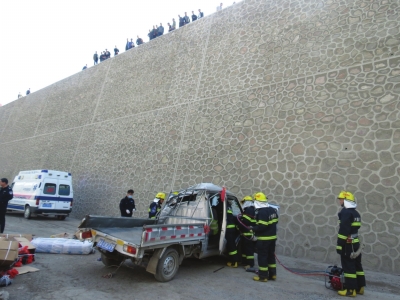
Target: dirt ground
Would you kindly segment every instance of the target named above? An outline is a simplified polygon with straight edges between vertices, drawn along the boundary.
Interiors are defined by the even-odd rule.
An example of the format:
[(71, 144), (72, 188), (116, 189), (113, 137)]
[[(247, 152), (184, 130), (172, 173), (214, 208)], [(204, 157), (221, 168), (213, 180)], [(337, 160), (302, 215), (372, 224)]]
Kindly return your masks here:
[[(116, 267), (110, 268), (105, 267), (101, 261), (96, 261), (101, 256), (97, 253), (88, 255), (66, 255), (37, 253), (35, 262), (31, 266), (38, 268), (39, 272), (24, 274), (16, 277), (11, 286), (0, 288), (10, 293), (10, 299), (26, 300), (59, 299), (99, 300), (112, 299), (166, 299), (170, 300), (193, 299), (227, 299), (231, 300), (258, 299), (317, 299), (342, 299), (335, 292), (324, 288), (324, 276), (314, 277), (299, 276), (288, 272), (278, 265), (278, 280), (265, 283), (254, 282), (252, 278), (253, 274), (245, 272), (242, 268), (234, 269), (225, 267), (225, 260), (222, 256), (204, 260), (188, 259), (184, 260), (174, 280), (164, 283), (157, 282), (153, 275), (127, 261), (116, 273), (113, 278), (106, 279), (101, 276), (115, 271)], [(67, 232), (74, 233), (80, 221), (69, 217), (63, 222), (50, 217), (40, 217), (29, 220), (24, 219), (22, 214), (11, 213), (6, 215), (6, 226), (5, 233), (30, 233), (38, 237), (50, 237), (50, 235)], [(365, 296), (356, 296), (361, 299), (381, 299), (400, 299), (400, 275), (379, 273), (366, 270), (367, 286)], [(278, 256), (281, 262), (291, 268), (298, 270), (325, 270), (327, 264), (282, 256)]]

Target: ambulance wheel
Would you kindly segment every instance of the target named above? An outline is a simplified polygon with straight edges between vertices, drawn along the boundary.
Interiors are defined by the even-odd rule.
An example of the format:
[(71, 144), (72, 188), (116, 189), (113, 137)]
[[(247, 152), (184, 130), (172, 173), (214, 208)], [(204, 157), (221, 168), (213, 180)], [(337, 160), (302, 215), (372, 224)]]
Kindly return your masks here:
[(170, 248), (165, 251), (165, 252), (158, 262), (157, 268), (155, 276), (156, 280), (160, 281), (161, 282), (167, 282), (173, 279), (177, 272), (179, 268), (179, 255), (177, 251), (174, 249)]
[(66, 218), (66, 216), (62, 215), (58, 215), (56, 216), (58, 220), (65, 220)]
[(30, 219), (32, 215), (31, 214), (31, 209), (29, 205), (26, 205), (25, 207), (24, 214), (24, 218), (29, 219)]

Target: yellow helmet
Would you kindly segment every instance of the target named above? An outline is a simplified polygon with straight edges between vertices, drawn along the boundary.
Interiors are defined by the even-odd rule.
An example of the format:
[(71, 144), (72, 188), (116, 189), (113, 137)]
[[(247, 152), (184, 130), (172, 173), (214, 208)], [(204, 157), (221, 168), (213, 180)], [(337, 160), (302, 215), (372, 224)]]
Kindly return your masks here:
[(354, 202), (355, 200), (354, 195), (351, 193), (347, 191), (341, 191), (338, 196), (337, 198), (340, 199), (346, 199), (348, 201), (352, 201)]
[(240, 201), (242, 204), (246, 201), (253, 201), (253, 200), (252, 196), (246, 196)]
[(157, 194), (155, 198), (161, 199), (164, 200), (165, 198), (165, 193), (161, 192), (157, 193)]
[(254, 200), (259, 201), (261, 201), (266, 202), (267, 200), (267, 198), (265, 194), (261, 192), (257, 192), (254, 196)]

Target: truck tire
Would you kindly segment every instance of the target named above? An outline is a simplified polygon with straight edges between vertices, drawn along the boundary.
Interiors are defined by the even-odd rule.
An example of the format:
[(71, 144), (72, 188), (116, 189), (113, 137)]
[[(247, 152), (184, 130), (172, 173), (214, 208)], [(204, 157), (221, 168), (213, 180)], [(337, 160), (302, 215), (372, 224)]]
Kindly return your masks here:
[(55, 217), (59, 220), (65, 220), (66, 218), (66, 216), (62, 215), (58, 215)]
[(32, 215), (31, 214), (31, 209), (29, 205), (26, 205), (25, 207), (24, 214), (24, 218), (26, 219), (30, 219)]
[(121, 258), (121, 260), (113, 259), (108, 257), (103, 253), (101, 253), (101, 260), (105, 266), (109, 267), (112, 266), (119, 266), (121, 264), (122, 260)]
[(156, 280), (160, 281), (161, 282), (167, 282), (173, 279), (177, 272), (179, 268), (179, 256), (178, 252), (174, 249), (172, 248), (168, 248), (162, 256), (158, 262), (158, 263), (155, 276)]

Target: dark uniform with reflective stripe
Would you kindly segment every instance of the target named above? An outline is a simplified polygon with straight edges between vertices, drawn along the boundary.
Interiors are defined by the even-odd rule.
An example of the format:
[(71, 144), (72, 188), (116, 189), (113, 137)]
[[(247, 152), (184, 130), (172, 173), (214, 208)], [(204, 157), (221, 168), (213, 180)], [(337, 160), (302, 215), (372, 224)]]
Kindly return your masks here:
[(359, 289), (366, 285), (364, 273), (361, 262), (361, 253), (357, 258), (353, 259), (350, 258), (350, 254), (357, 251), (359, 249), (360, 245), (358, 237), (358, 230), (361, 226), (361, 219), (360, 215), (355, 208), (345, 208), (344, 206), (338, 215), (340, 224), (339, 229), (336, 250), (337, 248), (337, 253), (341, 255), (341, 262), (345, 279), (345, 289)]
[[(242, 262), (251, 267), (255, 266), (254, 265), (254, 256), (255, 242), (251, 239), (253, 235), (251, 231), (247, 229), (240, 225), (240, 230), (243, 237), (242, 242)], [(254, 206), (249, 206), (244, 209), (244, 214), (240, 218), (241, 222), (248, 227), (256, 225), (255, 214), (255, 210)]]
[(149, 218), (154, 219), (155, 219), (157, 214), (160, 212), (161, 208), (161, 204), (158, 202), (152, 202), (150, 205), (149, 209), (148, 210), (149, 214)]
[(257, 225), (253, 227), (253, 231), (256, 233), (257, 239), (256, 245), (258, 253), (259, 277), (263, 279), (264, 278), (270, 279), (274, 276), (276, 276), (276, 268), (275, 251), (277, 236), (277, 232), (278, 214), (275, 208), (269, 207), (264, 208), (256, 209), (256, 215)]
[(12, 189), (8, 186), (4, 188), (0, 188), (0, 230), (2, 234), (4, 232), (5, 224), (5, 216), (7, 209), (8, 203), (13, 197), (13, 193)]
[(236, 245), (237, 231), (235, 223), (235, 218), (232, 211), (231, 207), (227, 206), (227, 220), (226, 233), (225, 237), (227, 242), (227, 247), (229, 262), (236, 263), (239, 261), (238, 256), (237, 246)]

